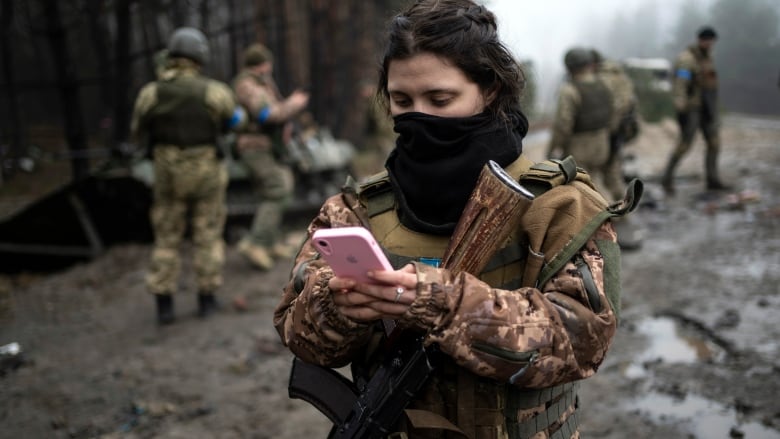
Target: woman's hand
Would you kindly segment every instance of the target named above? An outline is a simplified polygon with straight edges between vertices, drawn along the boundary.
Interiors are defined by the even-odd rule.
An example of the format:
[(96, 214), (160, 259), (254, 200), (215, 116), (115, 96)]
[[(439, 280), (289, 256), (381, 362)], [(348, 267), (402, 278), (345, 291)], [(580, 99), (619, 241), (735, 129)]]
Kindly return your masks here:
[(353, 320), (366, 322), (385, 318), (396, 319), (404, 314), (417, 295), (416, 289), (417, 281), (416, 270), (413, 264), (408, 264), (401, 269), (393, 271), (376, 271), (368, 274), (377, 282), (370, 284), (358, 283), (351, 279), (336, 276), (330, 279), (328, 286), (333, 293), (333, 299), (340, 312)]

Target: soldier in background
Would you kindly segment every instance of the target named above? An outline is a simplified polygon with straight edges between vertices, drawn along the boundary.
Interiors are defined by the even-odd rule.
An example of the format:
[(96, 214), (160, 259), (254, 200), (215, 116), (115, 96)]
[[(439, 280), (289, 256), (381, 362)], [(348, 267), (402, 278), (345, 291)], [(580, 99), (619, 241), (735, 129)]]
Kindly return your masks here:
[(194, 248), (194, 263), (198, 293), (198, 315), (205, 318), (217, 309), (215, 294), (221, 285), (224, 260), (224, 243), (222, 237), (226, 214), (225, 194), (227, 186), (227, 169), (218, 154), (216, 143), (217, 136), (228, 129), (240, 126), (244, 118), (228, 85), (205, 77), (199, 72), (209, 58), (209, 47), (205, 34), (194, 28), (184, 27), (176, 30), (169, 39), (166, 69), (157, 73), (161, 78), (142, 87), (135, 102), (131, 130), (137, 144), (149, 145), (154, 162), (153, 201), (150, 214), (155, 240), (146, 281), (147, 290), (156, 296), (158, 324), (168, 324), (174, 321), (173, 295), (176, 291), (181, 267), (180, 248), (190, 211)]
[(593, 54), (591, 50), (583, 48), (572, 48), (565, 54), (564, 61), (569, 76), (567, 81), (560, 87), (551, 140), (548, 149), (548, 157), (558, 157), (573, 156), (578, 165), (588, 171), (595, 178), (597, 187), (603, 194), (611, 196), (613, 201), (623, 198), (624, 188), (610, 172), (608, 162), (610, 153), (609, 140), (609, 130), (613, 115), (613, 97), (604, 82), (596, 76)]
[(701, 129), (706, 145), (705, 169), (706, 177), (706, 189), (711, 190), (729, 189), (719, 178), (717, 164), (720, 147), (718, 103), (718, 86), (717, 77), (711, 53), (717, 38), (716, 32), (710, 27), (704, 27), (698, 33), (698, 40), (679, 54), (674, 65), (673, 99), (680, 131), (680, 140), (670, 156), (662, 180), (663, 188), (668, 195), (675, 194), (674, 177), (675, 170), (679, 162), (690, 149), (697, 130)]
[[(635, 92), (633, 83), (620, 64), (614, 61), (606, 59), (596, 50), (592, 50), (596, 75), (608, 88), (612, 97), (613, 112), (609, 127), (609, 155), (604, 170), (604, 184), (615, 202), (625, 190), (625, 177), (623, 171), (623, 163), (622, 150), (624, 146), (638, 135), (639, 129), (637, 106), (638, 102)], [(618, 234), (618, 243), (624, 250), (640, 248), (642, 242), (644, 231), (631, 215), (614, 220), (614, 224)]]
[(599, 51), (593, 49), (593, 55), (596, 67), (596, 74), (604, 83), (611, 92), (613, 99), (613, 116), (610, 125), (610, 153), (608, 163), (610, 169), (609, 174), (614, 178), (622, 178), (622, 148), (639, 134), (638, 110), (637, 108), (638, 102), (633, 83), (620, 64), (612, 60), (604, 58)]
[(294, 189), (294, 178), (292, 170), (282, 161), (287, 153), (286, 149), (292, 135), (292, 120), (308, 106), (309, 92), (297, 89), (286, 98), (281, 95), (273, 79), (273, 55), (264, 45), (257, 43), (246, 48), (243, 57), (243, 69), (232, 82), (236, 97), (248, 115), (248, 123), (237, 139), (237, 150), (242, 160), (250, 169), (262, 199), (257, 208), (249, 231), (238, 244), (238, 250), (254, 267), (264, 270), (272, 268), (277, 258), (290, 258), (295, 251), (278, 239), (284, 210), (292, 198)]

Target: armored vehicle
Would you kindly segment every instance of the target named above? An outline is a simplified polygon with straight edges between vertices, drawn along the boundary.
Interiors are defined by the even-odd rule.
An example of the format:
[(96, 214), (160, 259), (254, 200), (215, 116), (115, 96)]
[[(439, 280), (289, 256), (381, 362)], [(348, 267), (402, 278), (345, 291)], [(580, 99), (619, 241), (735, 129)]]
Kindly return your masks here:
[[(0, 272), (10, 273), (29, 270), (34, 271), (59, 269), (79, 261), (88, 260), (99, 256), (111, 245), (124, 242), (151, 242), (153, 235), (148, 215), (152, 199), (153, 167), (150, 159), (129, 148), (129, 154), (107, 160), (87, 177), (61, 186), (17, 210), (0, 217)], [(337, 192), (348, 176), (355, 149), (351, 143), (334, 138), (326, 129), (321, 129), (306, 138), (296, 137), (289, 146), (289, 160), (296, 177), (295, 198), (287, 214), (291, 218), (285, 222), (289, 227), (302, 226), (311, 219), (326, 197)], [(258, 200), (249, 169), (233, 152), (231, 137), (226, 137), (222, 143), (230, 178), (228, 190), (228, 216), (224, 238), (231, 244), (249, 225)]]

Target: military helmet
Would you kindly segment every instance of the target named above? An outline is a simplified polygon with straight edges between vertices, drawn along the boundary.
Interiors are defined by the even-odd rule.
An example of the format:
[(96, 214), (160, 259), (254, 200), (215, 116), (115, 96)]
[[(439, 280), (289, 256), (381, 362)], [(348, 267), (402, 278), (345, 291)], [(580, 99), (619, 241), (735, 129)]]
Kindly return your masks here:
[(593, 54), (591, 50), (583, 48), (573, 48), (566, 52), (564, 59), (564, 64), (569, 71), (574, 71), (594, 62)]
[(208, 42), (205, 36), (200, 30), (190, 27), (182, 27), (174, 31), (169, 40), (168, 45), (169, 57), (184, 57), (192, 60), (202, 65), (206, 64), (209, 59), (209, 47)]
[(592, 56), (593, 58), (593, 62), (597, 63), (598, 64), (603, 62), (604, 58), (602, 54), (596, 49), (591, 49)]
[(273, 56), (270, 50), (265, 45), (258, 43), (250, 45), (244, 52), (243, 57), (244, 66), (249, 67), (260, 65), (266, 62), (273, 62)]

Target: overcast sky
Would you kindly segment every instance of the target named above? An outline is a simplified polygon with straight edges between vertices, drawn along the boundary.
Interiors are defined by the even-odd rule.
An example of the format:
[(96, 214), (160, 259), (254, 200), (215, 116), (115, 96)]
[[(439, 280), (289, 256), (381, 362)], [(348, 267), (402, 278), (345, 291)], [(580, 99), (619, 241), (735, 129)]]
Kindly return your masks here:
[[(563, 57), (567, 49), (576, 45), (590, 44), (600, 39), (616, 15), (621, 14), (633, 17), (639, 7), (651, 1), (656, 6), (660, 23), (670, 29), (677, 19), (672, 14), (680, 10), (682, 5), (687, 0), (485, 0), (486, 5), (497, 15), (500, 36), (519, 59), (529, 59), (533, 61), (538, 74), (541, 109), (546, 111), (557, 93), (557, 86), (564, 75)], [(697, 0), (704, 4), (709, 4), (712, 0)], [(586, 38), (592, 41), (581, 42)]]

